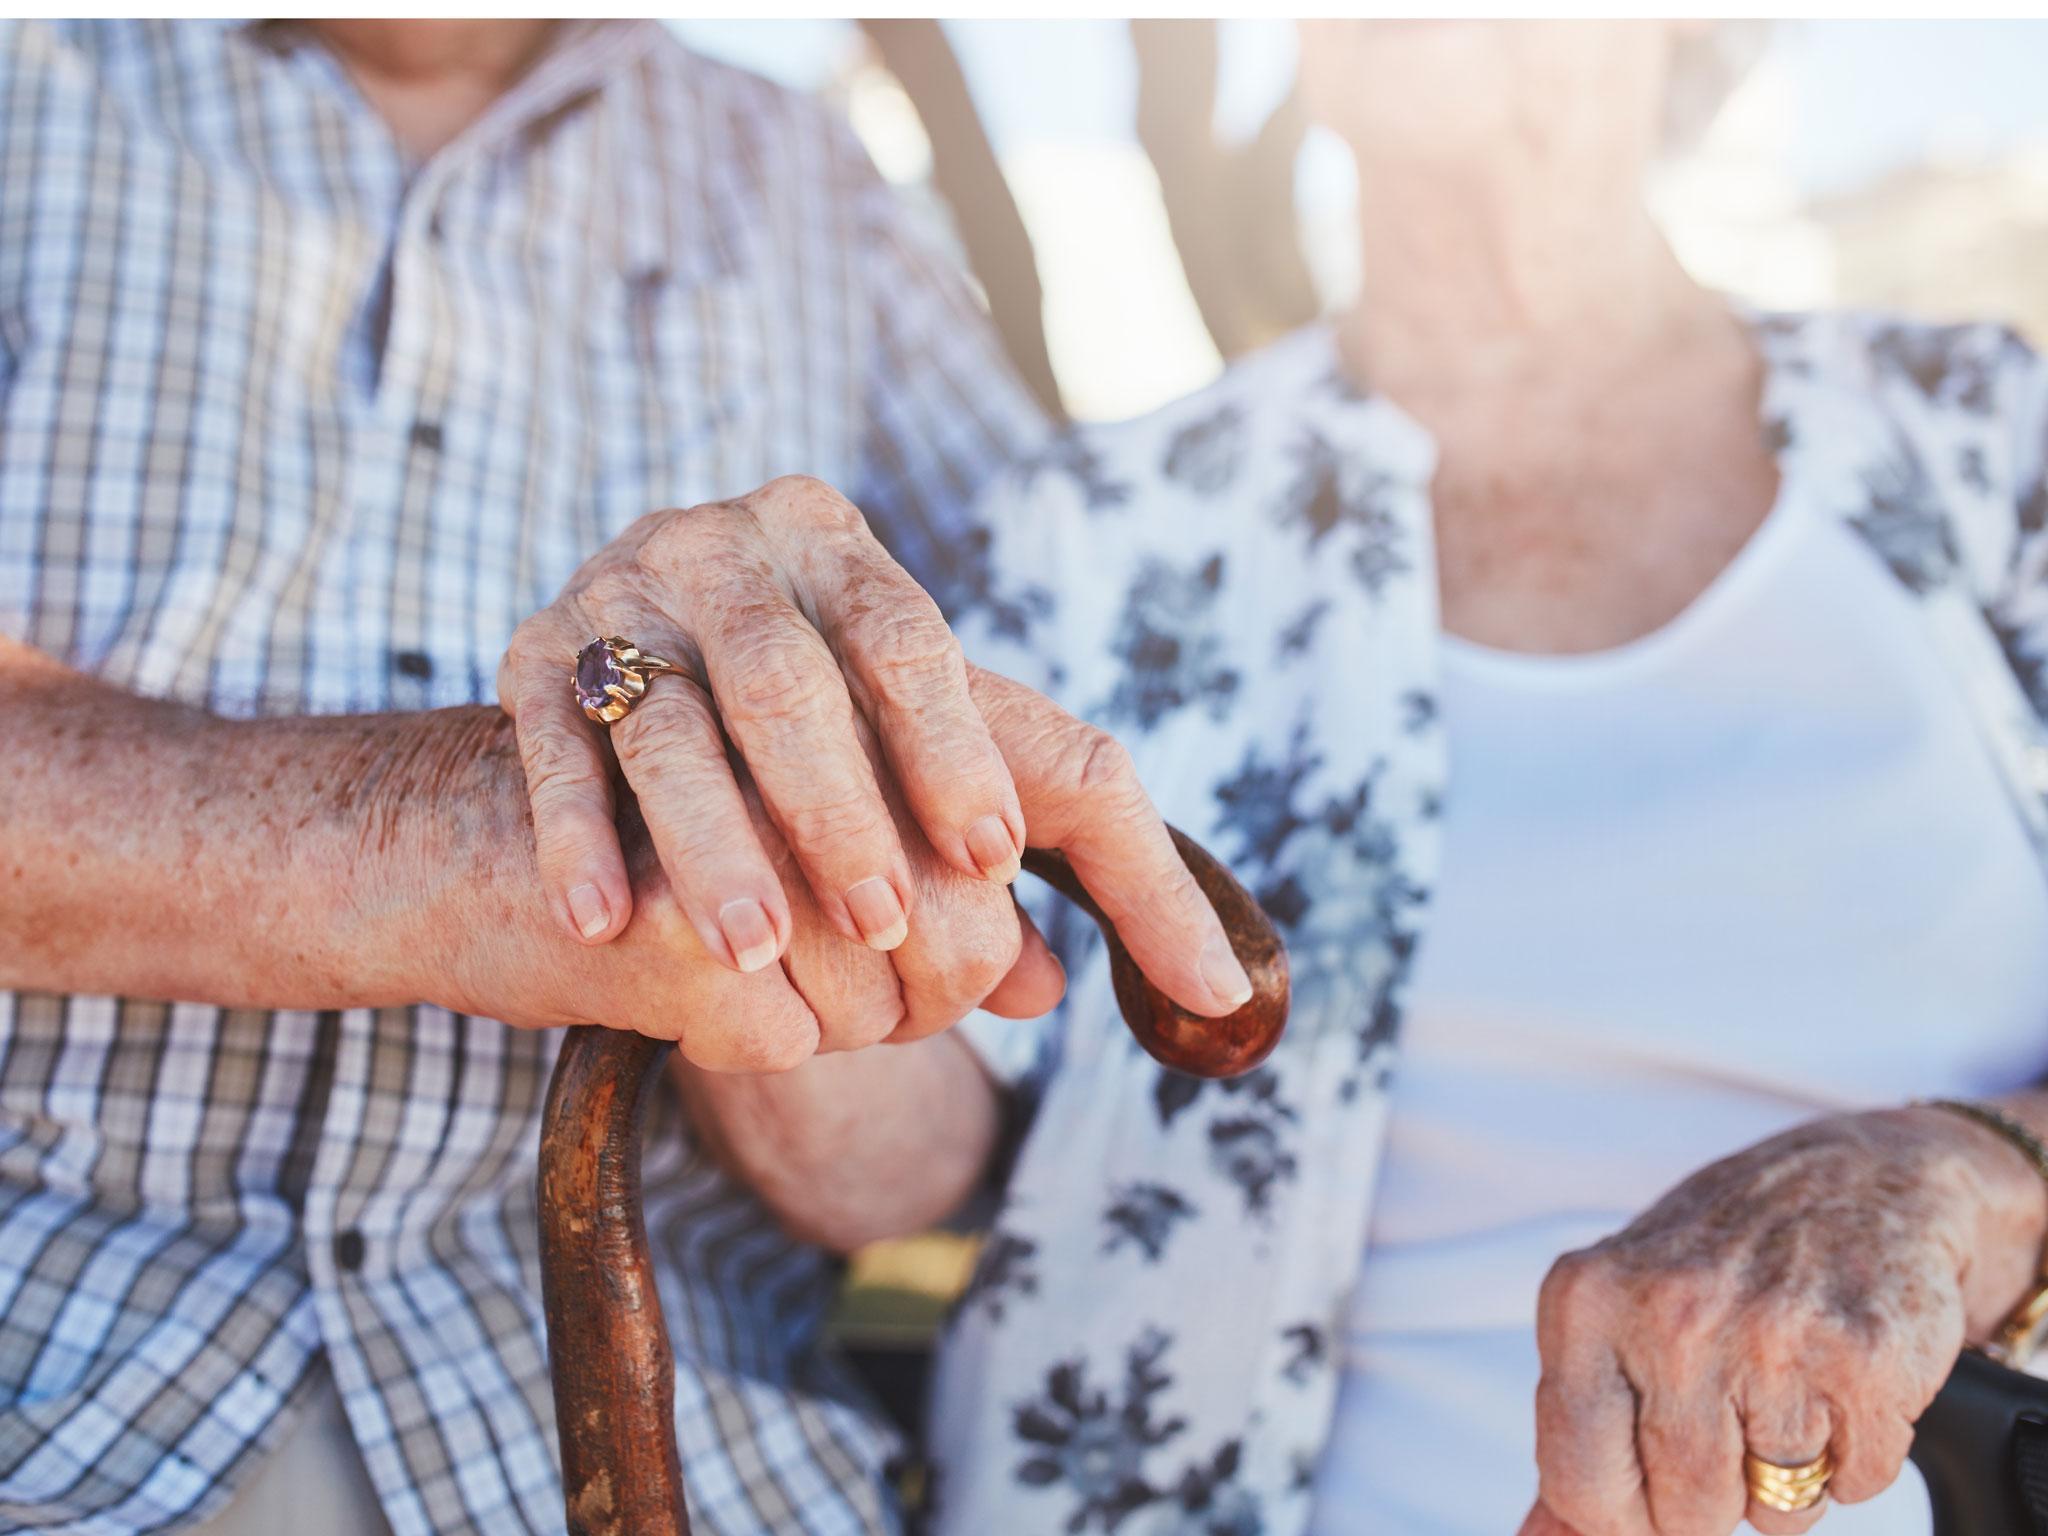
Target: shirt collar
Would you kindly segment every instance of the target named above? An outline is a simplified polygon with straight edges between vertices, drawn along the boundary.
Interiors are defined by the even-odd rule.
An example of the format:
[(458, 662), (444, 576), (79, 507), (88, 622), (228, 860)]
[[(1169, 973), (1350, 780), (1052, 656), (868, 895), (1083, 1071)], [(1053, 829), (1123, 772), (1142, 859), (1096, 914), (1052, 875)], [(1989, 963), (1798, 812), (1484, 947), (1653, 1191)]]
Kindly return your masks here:
[[(647, 19), (586, 19), (558, 21), (542, 54), (530, 69), (430, 161), (426, 169), (438, 179), (451, 169), (532, 124), (603, 88), (633, 68), (664, 34), (660, 24)], [(301, 21), (264, 17), (214, 23), (269, 50), (284, 54), (302, 46), (320, 46)]]

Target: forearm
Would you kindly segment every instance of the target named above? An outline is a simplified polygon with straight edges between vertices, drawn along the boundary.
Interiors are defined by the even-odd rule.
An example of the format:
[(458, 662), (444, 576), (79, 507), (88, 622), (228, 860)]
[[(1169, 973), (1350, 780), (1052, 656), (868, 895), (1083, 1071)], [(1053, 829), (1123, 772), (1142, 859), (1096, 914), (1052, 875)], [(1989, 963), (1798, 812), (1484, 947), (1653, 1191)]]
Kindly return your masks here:
[(201, 1001), (231, 1006), (336, 1007), (420, 1000), (418, 970), (408, 935), (445, 866), (427, 845), (450, 834), (416, 808), (437, 776), (472, 770), (480, 753), (506, 733), (495, 712), (481, 709), (409, 715), (230, 721), (98, 684), (17, 645), (0, 643), (0, 986)]
[(701, 1072), (679, 1061), (675, 1078), (694, 1131), (727, 1170), (752, 1187), (792, 1235), (842, 1253), (879, 1239), (922, 1230), (954, 1211), (980, 1182), (996, 1144), (999, 1122), (996, 1088), (969, 1048), (951, 1033), (910, 1044), (816, 1057), (793, 1071), (770, 1077)]

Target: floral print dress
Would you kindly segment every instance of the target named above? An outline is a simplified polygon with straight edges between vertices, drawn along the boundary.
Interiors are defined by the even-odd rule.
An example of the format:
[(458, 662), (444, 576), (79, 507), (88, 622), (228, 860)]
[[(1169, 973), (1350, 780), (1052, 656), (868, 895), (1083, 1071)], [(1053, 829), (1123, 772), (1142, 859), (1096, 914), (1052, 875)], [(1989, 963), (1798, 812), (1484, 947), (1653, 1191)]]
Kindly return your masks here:
[[(1429, 435), (1392, 405), (1345, 382), (1331, 333), (1317, 327), (1238, 363), (1214, 386), (1139, 422), (1073, 433), (1000, 484), (986, 505), (976, 595), (955, 620), (970, 659), (1030, 683), (1121, 737), (1165, 815), (1229, 862), (1283, 928), (1295, 998), (1289, 1032), (1268, 1064), (1233, 1082), (1202, 1082), (1164, 1070), (1133, 1045), (1118, 1018), (1100, 945), (1071, 947), (1069, 1000), (1045, 1027), (979, 1017), (964, 1026), (995, 1069), (1036, 1106), (977, 1269), (940, 1346), (932, 1424), (931, 1524), (947, 1536), (1112, 1532), (1141, 1536), (1298, 1536), (1339, 1384), (1333, 1346), (1364, 1247), (1409, 971), (1426, 932), (1447, 766), (1434, 705), (1438, 626), (1429, 491), (1436, 456)], [(2048, 372), (2010, 332), (1837, 315), (1753, 320), (1768, 366), (1763, 423), (1787, 481), (1849, 522), (1912, 593), (2037, 846), (2048, 856), (2048, 672), (2048, 546), (2042, 472)], [(1056, 913), (1052, 937), (1085, 935)]]

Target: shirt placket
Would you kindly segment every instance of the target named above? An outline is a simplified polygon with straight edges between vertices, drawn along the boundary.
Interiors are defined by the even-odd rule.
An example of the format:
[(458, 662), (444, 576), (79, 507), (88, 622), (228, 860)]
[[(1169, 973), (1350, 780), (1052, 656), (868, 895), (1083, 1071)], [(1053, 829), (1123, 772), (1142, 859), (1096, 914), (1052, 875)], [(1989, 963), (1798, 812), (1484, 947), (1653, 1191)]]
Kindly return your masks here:
[[(378, 621), (360, 634), (359, 677), (379, 679), (382, 689), (363, 707), (412, 711), (488, 696), (492, 669), (485, 658), (466, 655), (479, 625), (459, 594), (469, 590), (461, 574), (435, 568), (468, 545), (435, 522), (453, 514), (458, 442), (466, 428), (456, 412), (458, 393), (479, 371), (508, 363), (494, 354), (494, 337), (456, 335), (456, 320), (479, 306), (460, 302), (454, 285), (496, 264), (448, 260), (448, 250), (490, 242), (499, 232), (465, 197), (451, 195), (460, 181), (540, 120), (594, 90), (652, 42), (645, 25), (570, 25), (576, 28), (533, 72), (464, 133), (418, 169), (401, 202), (388, 261), (386, 335), (367, 423), (366, 459), (375, 466), (364, 489), (378, 526), (365, 543), (377, 568), (358, 589)], [(536, 156), (549, 152), (546, 140), (525, 147)], [(602, 169), (585, 164), (575, 174), (586, 179)]]
[(389, 262), (386, 345), (368, 420), (376, 482), (367, 488), (381, 524), (371, 542), (389, 564), (375, 588), (382, 632), (365, 635), (360, 675), (382, 681), (381, 709), (418, 710), (446, 701), (446, 690), (437, 686), (436, 671), (447, 664), (437, 637), (449, 629), (449, 617), (431, 611), (432, 571), (446, 429), (454, 383), (454, 349), (443, 286), (450, 278), (439, 262), (435, 208), (443, 181), (422, 175), (402, 204)]

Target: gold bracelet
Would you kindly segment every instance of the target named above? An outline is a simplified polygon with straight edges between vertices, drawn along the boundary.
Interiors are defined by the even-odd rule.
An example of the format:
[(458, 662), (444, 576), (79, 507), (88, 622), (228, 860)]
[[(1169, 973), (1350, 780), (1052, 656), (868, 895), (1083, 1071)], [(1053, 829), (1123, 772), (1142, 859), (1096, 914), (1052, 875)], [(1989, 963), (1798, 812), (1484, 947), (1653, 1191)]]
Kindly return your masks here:
[[(2035, 1283), (1999, 1325), (1983, 1352), (1998, 1363), (2022, 1370), (2048, 1336), (2048, 1246), (2044, 1246)], [(1959, 1115), (2000, 1137), (2023, 1154), (2042, 1178), (2048, 1184), (2048, 1145), (2020, 1120), (2000, 1107), (1982, 1102), (1947, 1099), (1925, 1099), (1916, 1103)]]

